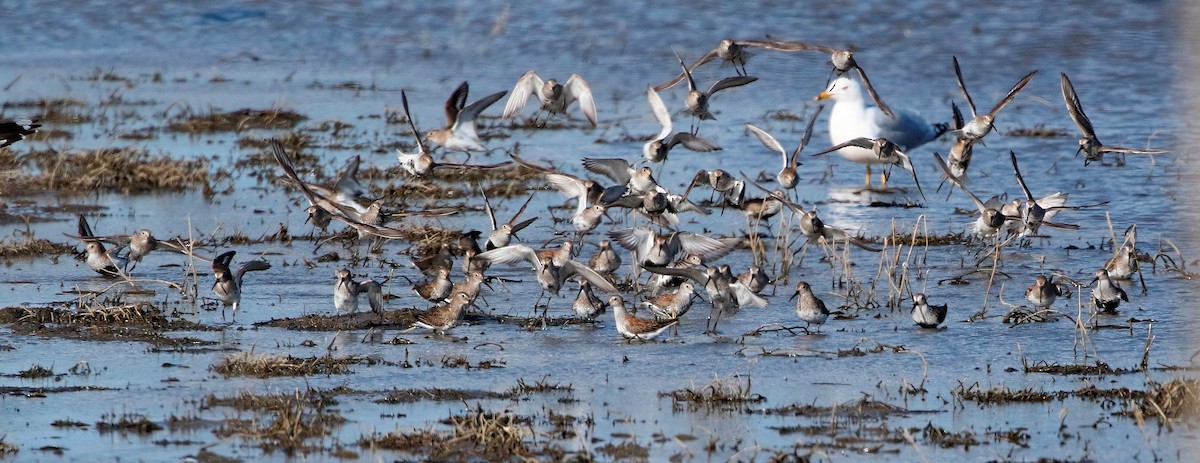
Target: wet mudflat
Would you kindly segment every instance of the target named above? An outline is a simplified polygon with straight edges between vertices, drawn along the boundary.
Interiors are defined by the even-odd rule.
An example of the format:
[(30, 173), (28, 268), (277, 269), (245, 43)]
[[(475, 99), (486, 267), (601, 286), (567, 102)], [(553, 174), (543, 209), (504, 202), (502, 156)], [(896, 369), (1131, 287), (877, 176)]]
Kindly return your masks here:
[[(44, 461), (107, 459), (230, 461), (288, 460), (754, 460), (1191, 461), (1198, 399), (1194, 270), (1200, 247), (1193, 234), (1191, 123), (1184, 119), (1192, 67), (1185, 34), (1170, 25), (1186, 13), (1171, 5), (1111, 6), (1115, 18), (1074, 17), (1049, 6), (1022, 8), (994, 5), (949, 12), (917, 5), (884, 14), (868, 4), (816, 5), (808, 11), (777, 5), (712, 5), (709, 17), (690, 8), (649, 13), (554, 5), (543, 15), (515, 6), (361, 4), (311, 9), (272, 4), (132, 8), (120, 1), (103, 7), (49, 11), (8, 28), (16, 49), (31, 50), (1, 72), (5, 117), (41, 116), (41, 132), (1, 151), (0, 251), (0, 459)], [(1071, 204), (1109, 204), (1059, 215), (1080, 230), (1047, 229), (1042, 237), (1007, 246), (995, 266), (987, 244), (969, 236), (971, 201), (948, 184), (935, 194), (940, 175), (930, 153), (949, 150), (949, 135), (911, 152), (926, 197), (897, 169), (891, 193), (861, 193), (862, 168), (835, 155), (802, 158), (797, 196), (827, 221), (863, 237), (884, 251), (808, 249), (800, 262), (795, 220), (784, 213), (757, 227), (761, 235), (720, 260), (739, 272), (756, 263), (777, 279), (763, 291), (770, 304), (723, 316), (717, 334), (706, 334), (708, 305), (699, 299), (678, 326), (651, 342), (624, 342), (609, 310), (590, 323), (573, 318), (574, 282), (544, 307), (532, 307), (541, 289), (524, 265), (493, 265), (490, 286), (447, 336), (407, 330), (428, 304), (408, 288), (426, 277), (410, 263), (466, 230), (489, 230), (481, 188), (505, 221), (532, 195), (524, 217), (539, 217), (520, 237), (530, 247), (554, 246), (571, 237), (571, 206), (536, 173), (513, 166), (477, 174), (448, 170), (417, 180), (397, 168), (396, 149), (411, 153), (413, 140), (399, 103), (404, 88), (421, 131), (440, 127), (444, 100), (461, 80), (469, 80), (473, 98), (508, 89), (529, 68), (549, 77), (582, 74), (595, 92), (601, 123), (553, 117), (542, 126), (499, 118), (500, 104), (484, 113), (480, 133), (490, 152), (471, 155), (472, 163), (503, 162), (510, 153), (584, 177), (581, 157), (639, 159), (642, 144), (659, 130), (646, 105), (645, 88), (678, 72), (671, 46), (693, 60), (725, 36), (757, 38), (764, 34), (841, 46), (849, 43), (890, 105), (917, 109), (929, 120), (949, 121), (951, 100), (962, 106), (949, 58), (957, 54), (977, 102), (988, 107), (1029, 69), (1041, 72), (1004, 112), (971, 164), (972, 192), (1021, 198), (1007, 154), (1014, 150), (1033, 193), (1069, 192)], [(747, 67), (760, 81), (713, 98), (717, 119), (699, 129), (725, 149), (710, 154), (676, 150), (655, 175), (671, 191), (683, 191), (697, 168), (720, 168), (771, 186), (780, 160), (742, 129), (749, 122), (795, 144), (829, 75), (828, 55), (761, 52)], [(390, 211), (454, 208), (457, 214), (392, 222), (412, 235), (372, 249), (336, 224), (325, 233), (306, 223), (305, 200), (279, 177), (266, 139), (282, 139), (305, 179), (329, 185), (348, 157), (362, 156), (361, 178)], [(152, 229), (157, 237), (193, 243), (201, 257), (236, 249), (236, 263), (265, 258), (273, 268), (249, 274), (237, 317), (215, 299), (208, 261), (152, 252), (124, 278), (100, 277), (75, 256), (78, 213), (101, 235)], [(1058, 88), (1058, 72), (1069, 72), (1100, 135), (1111, 145), (1168, 148), (1169, 155), (1113, 157), (1084, 167)], [(1130, 296), (1114, 314), (1096, 314), (1086, 284), (1122, 243), (1122, 231), (1137, 224), (1142, 277), (1120, 283)], [(344, 268), (384, 282), (385, 313), (338, 314), (333, 306), (334, 271)], [(739, 211), (714, 208), (710, 216), (682, 215), (682, 230), (741, 237), (750, 226)], [(789, 297), (802, 279), (835, 311), (820, 331), (803, 329)], [(1034, 309), (1022, 295), (1038, 274), (1056, 274), (1071, 291), (1048, 310)], [(908, 314), (915, 291), (951, 308), (943, 330), (918, 329)], [(616, 211), (590, 237), (646, 221)], [(713, 63), (697, 73), (706, 83), (734, 73)], [(683, 106), (679, 88), (661, 93), (672, 111)], [(823, 119), (811, 145), (829, 147)], [(54, 32), (49, 20), (70, 22), (77, 33)], [(438, 150), (435, 157), (461, 163), (466, 156)], [(1163, 69), (1147, 72), (1144, 57), (1157, 56)], [(641, 301), (631, 288), (620, 284), (625, 300)]]

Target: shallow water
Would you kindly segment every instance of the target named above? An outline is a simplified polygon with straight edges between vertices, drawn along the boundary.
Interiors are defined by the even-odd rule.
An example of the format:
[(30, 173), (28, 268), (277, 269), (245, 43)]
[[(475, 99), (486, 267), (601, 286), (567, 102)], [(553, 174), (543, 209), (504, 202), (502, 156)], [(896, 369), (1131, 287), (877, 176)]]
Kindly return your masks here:
[[(1081, 231), (1048, 230), (1052, 238), (1009, 250), (983, 320), (967, 322), (985, 301), (987, 277), (969, 276), (967, 285), (938, 285), (969, 270), (979, 247), (954, 245), (902, 250), (915, 288), (952, 307), (947, 329), (930, 332), (913, 328), (907, 302), (890, 309), (878, 254), (853, 251), (853, 278), (876, 291), (877, 309), (848, 309), (813, 335), (772, 332), (742, 337), (769, 323), (797, 326), (790, 289), (797, 280), (809, 280), (830, 306), (843, 306), (845, 289), (816, 249), (773, 290), (768, 308), (743, 310), (721, 322), (722, 337), (706, 336), (702, 301), (662, 343), (625, 344), (606, 313), (597, 324), (529, 330), (491, 318), (453, 330), (464, 342), (386, 331), (307, 332), (254, 326), (256, 322), (331, 311), (332, 273), (348, 263), (315, 261), (325, 252), (353, 253), (333, 242), (314, 252), (310, 241), (233, 246), (240, 262), (262, 254), (274, 269), (247, 275), (248, 290), (234, 324), (221, 330), (166, 333), (216, 342), (188, 352), (156, 352), (139, 342), (101, 342), (30, 336), (0, 328), (0, 369), (7, 376), (39, 364), (60, 373), (83, 361), (93, 373), (34, 380), (0, 376), (0, 387), (98, 386), (111, 389), (0, 398), (0, 433), (22, 460), (177, 459), (204, 450), (243, 459), (289, 459), (283, 452), (264, 454), (249, 437), (220, 439), (212, 425), (142, 434), (100, 433), (94, 423), (130, 412), (161, 424), (181, 415), (213, 420), (255, 415), (225, 407), (199, 408), (200, 397), (346, 387), (365, 392), (337, 396), (332, 408), (348, 420), (314, 445), (351, 448), (363, 461), (414, 457), (356, 446), (357, 438), (398, 429), (445, 429), (436, 421), (481, 406), (535, 417), (552, 410), (595, 422), (559, 444), (609, 460), (601, 446), (629, 442), (648, 447), (648, 459), (764, 459), (778, 451), (833, 460), (1167, 459), (1188, 461), (1195, 430), (1160, 431), (1153, 419), (1142, 429), (1120, 407), (1074, 398), (1037, 403), (982, 406), (951, 395), (956, 386), (1068, 392), (1086, 386), (1140, 389), (1189, 373), (1172, 371), (1092, 376), (1024, 373), (1021, 361), (1136, 368), (1152, 325), (1151, 366), (1190, 366), (1197, 321), (1191, 281), (1146, 265), (1147, 295), (1134, 288), (1119, 315), (1096, 318), (1099, 324), (1129, 326), (1078, 333), (1068, 319), (1010, 327), (999, 318), (1022, 299), (1022, 291), (1043, 268), (1084, 282), (1110, 257), (1108, 214), (1117, 233), (1136, 222), (1143, 253), (1171, 239), (1190, 263), (1198, 246), (1180, 219), (1194, 223), (1184, 121), (1176, 117), (1189, 90), (1186, 76), (1190, 46), (1175, 34), (1182, 7), (1171, 3), (1075, 2), (1070, 5), (964, 5), (951, 10), (927, 1), (889, 12), (874, 4), (641, 6), (625, 2), (615, 9), (544, 1), (536, 12), (530, 6), (465, 2), (434, 5), (358, 2), (313, 8), (272, 2), (153, 5), (112, 1), (100, 5), (14, 4), (40, 13), (4, 26), (10, 48), (20, 50), (0, 72), (7, 101), (75, 97), (92, 107), (120, 96), (94, 122), (56, 126), (74, 138), (18, 143), (14, 151), (132, 146), (181, 158), (204, 158), (235, 175), (215, 183), (211, 201), (198, 191), (128, 195), (117, 192), (23, 197), (37, 205), (9, 204), (10, 213), (33, 213), (56, 220), (30, 225), (36, 236), (69, 244), (75, 215), (41, 209), (58, 204), (98, 206), (91, 225), (100, 234), (151, 228), (157, 236), (189, 236), (268, 235), (285, 223), (294, 236), (309, 233), (299, 195), (231, 168), (256, 150), (235, 143), (240, 136), (270, 137), (267, 131), (190, 136), (163, 130), (168, 118), (191, 111), (286, 108), (310, 117), (297, 130), (313, 129), (311, 153), (328, 160), (325, 176), (359, 153), (368, 167), (394, 167), (393, 143), (411, 143), (405, 124), (385, 124), (384, 114), (399, 111), (399, 89), (405, 88), (422, 131), (441, 125), (442, 100), (461, 80), (470, 80), (473, 98), (506, 89), (530, 67), (546, 77), (580, 73), (590, 81), (601, 112), (599, 129), (514, 131), (493, 120), (487, 160), (502, 161), (504, 148), (580, 175), (579, 157), (638, 158), (643, 137), (659, 130), (646, 110), (644, 87), (676, 73), (671, 46), (693, 59), (723, 37), (780, 37), (856, 47), (856, 56), (891, 107), (915, 109), (931, 120), (949, 120), (949, 101), (962, 103), (949, 62), (957, 54), (977, 105), (989, 109), (1025, 71), (1041, 73), (999, 117), (998, 128), (976, 152), (970, 172), (977, 195), (1020, 195), (1006, 154), (1014, 150), (1034, 194), (1069, 191), (1072, 205), (1112, 201), (1105, 207), (1061, 213)], [(761, 52), (748, 65), (760, 81), (713, 98), (719, 120), (704, 122), (701, 132), (726, 148), (714, 155), (675, 150), (658, 179), (680, 190), (698, 167), (774, 176), (779, 159), (742, 130), (750, 122), (793, 145), (804, 123), (766, 117), (778, 109), (807, 117), (829, 74), (824, 55)], [(826, 222), (873, 237), (918, 226), (934, 235), (958, 231), (972, 218), (952, 212), (972, 206), (964, 194), (935, 193), (938, 176), (929, 153), (950, 147), (945, 138), (913, 151), (926, 200), (899, 170), (892, 181), (907, 194), (857, 195), (862, 169), (833, 156), (804, 159), (798, 196), (819, 208)], [(102, 290), (113, 283), (94, 276), (81, 261), (62, 258), (13, 259), (0, 275), (0, 306), (42, 306), (75, 300), (74, 290)], [(367, 356), (387, 363), (352, 366), (353, 374), (270, 379), (226, 378), (209, 369), (234, 351), (297, 356)], [(1057, 73), (1069, 73), (1100, 136), (1109, 145), (1166, 147), (1172, 155), (1127, 158), (1123, 166), (1087, 166), (1073, 155), (1077, 133), (1061, 103)], [(504, 399), (379, 404), (389, 389), (442, 388), (506, 391), (520, 380), (572, 385), (572, 391)], [(767, 400), (718, 411), (677, 406), (659, 393), (707, 386), (715, 379), (746, 385)], [(538, 290), (522, 265), (492, 270), (491, 274), (521, 281), (485, 291), (484, 313), (530, 316)], [(866, 398), (906, 409), (877, 419), (782, 416), (763, 412), (792, 404), (831, 407)], [(522, 237), (533, 247), (554, 238), (549, 215), (565, 216), (558, 193), (539, 190), (525, 215), (541, 217)], [(374, 262), (354, 272), (391, 277), (389, 308), (428, 307), (406, 288), (420, 273), (409, 266), (389, 271)], [(180, 310), (180, 318), (222, 328), (222, 311), (191, 308), (163, 284), (144, 282), (154, 296), (137, 296)], [(150, 255), (136, 270), (137, 277), (182, 282), (185, 269), (174, 255)], [(715, 213), (686, 223), (684, 229), (736, 235), (747, 226), (739, 213)], [(940, 446), (920, 433), (927, 425), (974, 433), (980, 444)], [(486, 216), (476, 211), (429, 221), (446, 228), (487, 229)], [(1042, 125), (1069, 135), (1043, 138), (1005, 136), (1005, 131)], [(1056, 308), (1089, 318), (1086, 289)], [(503, 365), (489, 370), (443, 367), (452, 357)], [(408, 243), (389, 243), (382, 258), (407, 263)], [(574, 290), (552, 300), (549, 315), (566, 317)], [(985, 434), (1022, 428), (1029, 436), (1017, 445)], [(510, 217), (524, 198), (497, 199), (498, 217)], [(743, 249), (723, 259), (738, 272), (752, 263)], [(150, 126), (155, 138), (131, 142), (115, 136)], [(708, 83), (732, 71), (709, 65), (696, 78)], [(920, 202), (921, 208), (867, 207), (873, 201)], [(353, 125), (337, 136), (317, 127), (329, 120)], [(852, 441), (874, 429), (891, 430), (890, 439)], [(50, 427), (63, 418), (90, 424), (85, 430)], [(829, 146), (824, 122), (819, 123), (812, 147)], [(669, 108), (680, 107), (683, 91), (663, 92)], [(894, 440), (900, 427), (915, 430), (913, 443)], [(810, 434), (786, 430), (815, 424), (832, 428)], [(106, 71), (129, 80), (84, 79)], [(1064, 13), (1084, 9), (1106, 15), (1076, 16)], [(204, 274), (199, 283), (203, 296), (212, 279)], [(314, 451), (307, 458), (330, 459), (328, 451)], [(392, 345), (397, 334), (414, 344)], [(61, 446), (63, 455), (36, 449)]]

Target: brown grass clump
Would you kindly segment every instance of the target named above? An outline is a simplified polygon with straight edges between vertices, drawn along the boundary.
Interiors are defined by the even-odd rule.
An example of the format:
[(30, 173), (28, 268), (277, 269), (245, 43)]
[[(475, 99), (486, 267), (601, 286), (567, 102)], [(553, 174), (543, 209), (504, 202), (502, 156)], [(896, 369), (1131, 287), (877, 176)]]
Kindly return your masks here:
[(444, 432), (427, 429), (405, 432), (395, 431), (382, 435), (361, 437), (358, 443), (362, 448), (395, 450), (422, 456), (434, 461), (509, 461), (531, 459), (547, 452), (549, 448), (535, 449), (531, 437), (536, 435), (531, 419), (519, 416), (507, 411), (496, 413), (487, 412), (478, 407), (463, 416), (452, 416), (440, 422), (451, 430)]
[(108, 148), (81, 152), (63, 152), (52, 150), (37, 151), (20, 156), (19, 165), (26, 168), (33, 167), (35, 172), (12, 171), (0, 173), (0, 194), (32, 194), (49, 190), (68, 192), (90, 193), (99, 190), (113, 190), (125, 193), (136, 193), (150, 191), (178, 191), (191, 186), (209, 186), (208, 162), (201, 160), (181, 160), (163, 156), (153, 156), (140, 148)]
[[(345, 422), (345, 418), (326, 407), (332, 403), (324, 393), (310, 390), (306, 392), (297, 390), (291, 396), (269, 396), (258, 405), (267, 415), (265, 420), (255, 419), (251, 420), (239, 419), (226, 420), (214, 433), (221, 437), (237, 436), (258, 442), (258, 447), (269, 453), (280, 449), (288, 455), (313, 452), (322, 448), (307, 444), (309, 440), (323, 438), (331, 434), (332, 430)], [(235, 402), (257, 401), (255, 399), (246, 399), (246, 393)]]
[(98, 301), (94, 296), (85, 296), (77, 303), (80, 307), (76, 310), (48, 307), (16, 307), (0, 308), (0, 324), (8, 324), (14, 333), (26, 335), (95, 341), (138, 341), (173, 350), (192, 349), (217, 343), (190, 337), (165, 336), (164, 331), (193, 330), (205, 330), (209, 328), (194, 322), (167, 318), (160, 309), (148, 303), (128, 304), (115, 300)]
[(1160, 425), (1165, 426), (1168, 430), (1172, 429), (1172, 422), (1181, 421), (1195, 423), (1200, 417), (1200, 380), (1176, 378), (1161, 384), (1154, 384), (1145, 394), (1133, 412), (1134, 416), (1155, 416), (1161, 419)]
[(17, 242), (11, 242), (4, 240), (0, 240), (0, 258), (14, 258), (69, 254), (74, 252), (73, 248), (59, 243), (55, 243), (44, 239), (30, 239)]
[(766, 398), (758, 394), (752, 393), (750, 381), (748, 377), (744, 384), (739, 381), (716, 379), (708, 385), (701, 388), (686, 388), (668, 392), (660, 392), (659, 397), (670, 397), (675, 405), (685, 403), (694, 406), (700, 406), (714, 408), (745, 405), (745, 404), (765, 402)]
[(293, 128), (301, 121), (308, 119), (304, 115), (285, 109), (274, 108), (265, 110), (242, 109), (224, 113), (218, 112), (212, 112), (205, 114), (193, 114), (189, 112), (182, 115), (181, 119), (168, 125), (168, 130), (189, 133), (204, 133), (230, 131), (239, 132), (250, 129), (261, 129), (280, 130)]
[(209, 368), (225, 377), (242, 376), (263, 378), (281, 376), (302, 376), (344, 374), (351, 373), (350, 366), (359, 364), (374, 365), (380, 361), (366, 357), (355, 357), (335, 358), (331, 356), (300, 358), (289, 356), (274, 356), (246, 352), (228, 355), (219, 363), (215, 364)]

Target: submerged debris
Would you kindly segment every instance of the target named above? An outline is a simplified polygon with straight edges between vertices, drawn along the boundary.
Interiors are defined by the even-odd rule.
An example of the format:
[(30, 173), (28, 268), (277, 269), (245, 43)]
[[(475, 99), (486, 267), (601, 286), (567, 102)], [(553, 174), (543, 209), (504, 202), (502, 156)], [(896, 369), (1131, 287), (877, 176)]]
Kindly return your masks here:
[(96, 429), (102, 433), (110, 432), (148, 434), (163, 429), (163, 426), (150, 421), (143, 415), (131, 413), (126, 413), (119, 416), (113, 415), (102, 415), (101, 420), (96, 423)]

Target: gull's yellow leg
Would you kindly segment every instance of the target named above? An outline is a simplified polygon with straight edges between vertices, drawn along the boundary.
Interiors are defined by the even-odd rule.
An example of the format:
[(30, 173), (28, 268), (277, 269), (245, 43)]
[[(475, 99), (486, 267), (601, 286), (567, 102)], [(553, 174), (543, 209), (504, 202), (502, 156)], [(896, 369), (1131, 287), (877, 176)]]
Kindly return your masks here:
[(881, 184), (882, 184), (881, 188), (885, 190), (887, 189), (888, 173), (886, 169), (885, 171), (881, 172), (880, 177), (881, 175)]
[(865, 185), (865, 189), (870, 189), (871, 179), (871, 169), (870, 164), (867, 164), (866, 167)]

